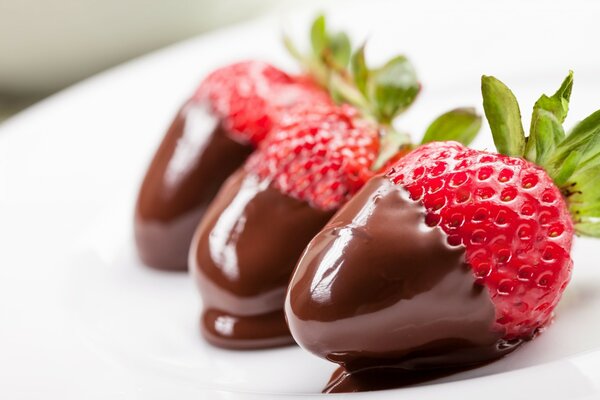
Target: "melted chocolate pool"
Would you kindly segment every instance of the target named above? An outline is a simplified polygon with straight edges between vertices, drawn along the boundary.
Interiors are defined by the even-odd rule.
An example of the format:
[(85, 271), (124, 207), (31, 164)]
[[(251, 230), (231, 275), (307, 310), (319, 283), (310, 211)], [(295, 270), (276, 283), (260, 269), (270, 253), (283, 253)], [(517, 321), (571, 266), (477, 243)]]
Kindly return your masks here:
[(339, 211), (307, 247), (290, 282), (285, 311), (292, 335), (303, 348), (340, 365), (341, 369), (335, 373), (325, 391), (338, 392), (375, 390), (403, 386), (436, 378), (501, 357), (521, 343), (506, 343), (499, 332), (492, 332), (495, 310), (487, 291), (475, 283), (472, 273), (464, 261), (464, 248), (447, 246), (444, 233), (438, 228), (427, 227), (424, 223), (425, 211), (422, 206), (409, 200), (403, 190), (384, 177), (377, 177), (370, 180), (360, 192)]
[(134, 228), (138, 253), (144, 263), (155, 268), (170, 270), (186, 270), (189, 247), (193, 233), (206, 209), (227, 177), (237, 169), (253, 151), (252, 145), (239, 143), (232, 138), (223, 127), (219, 118), (212, 113), (207, 106), (197, 102), (190, 101), (182, 107), (166, 134), (149, 167), (140, 190), (136, 206)]

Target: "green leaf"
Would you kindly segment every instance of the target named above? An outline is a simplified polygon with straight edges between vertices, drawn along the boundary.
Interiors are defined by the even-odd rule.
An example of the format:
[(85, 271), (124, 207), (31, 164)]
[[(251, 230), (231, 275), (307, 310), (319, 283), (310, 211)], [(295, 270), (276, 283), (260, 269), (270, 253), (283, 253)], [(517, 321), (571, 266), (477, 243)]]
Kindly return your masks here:
[(565, 197), (577, 232), (582, 234), (600, 237), (600, 110), (593, 113), (574, 127), (570, 134), (566, 135), (562, 124), (567, 116), (573, 83), (573, 73), (570, 71), (557, 92), (551, 96), (542, 95), (535, 104), (533, 111), (530, 130), (525, 149), (523, 149), (524, 137), (518, 103), (508, 88), (495, 78), (483, 76), (482, 81), (482, 89), (484, 100), (484, 107), (498, 150), (513, 157), (523, 155), (519, 150), (525, 150), (525, 156), (545, 168)]
[(572, 151), (567, 157), (558, 168), (550, 173), (556, 185), (560, 187), (564, 186), (568, 180), (573, 174), (577, 168), (579, 164), (581, 157), (581, 153), (576, 151)]
[(420, 87), (414, 67), (405, 56), (397, 56), (389, 61), (382, 67), (373, 72), (373, 78), (371, 84), (373, 94), (370, 97), (374, 99), (376, 104), (376, 113), (379, 120), (385, 124), (390, 122), (394, 117), (409, 107), (414, 101), (420, 90)]
[(324, 49), (328, 46), (328, 38), (326, 28), (326, 20), (324, 15), (319, 15), (313, 22), (310, 32), (311, 42), (312, 46), (313, 54), (318, 58), (322, 57)]
[(343, 32), (338, 32), (330, 37), (327, 49), (331, 54), (334, 61), (339, 67), (344, 68), (348, 65), (351, 55), (351, 44), (348, 36)]
[(565, 137), (564, 129), (559, 121), (553, 113), (542, 108), (534, 107), (532, 118), (529, 139), (528, 137), (525, 153), (525, 157), (529, 160), (541, 166), (546, 166), (546, 160), (554, 153), (557, 146)]
[(431, 123), (426, 132), (422, 141), (422, 144), (434, 141), (445, 141), (452, 140), (457, 141), (465, 145), (469, 145), (476, 136), (481, 127), (482, 119), (473, 108), (458, 108), (442, 114)]
[(368, 117), (370, 117), (370, 113), (371, 105), (357, 87), (348, 82), (340, 75), (336, 73), (329, 74), (329, 83), (328, 90), (334, 97), (346, 103), (351, 104), (361, 110)]
[(514, 95), (509, 88), (496, 78), (489, 76), (482, 76), (482, 86), (483, 104), (486, 116), (491, 129), (496, 147), (500, 153), (511, 156), (523, 156), (525, 148), (525, 137), (521, 121), (521, 115), (518, 103)]
[(599, 238), (600, 236), (600, 225), (595, 218), (587, 217), (576, 223), (575, 227), (575, 231), (580, 235)]
[(580, 151), (582, 154), (582, 162), (593, 156), (600, 150), (599, 146), (600, 124), (600, 109), (586, 118), (575, 126), (565, 140), (561, 142), (551, 160), (553, 164), (561, 163), (572, 151)]
[(595, 140), (600, 132), (600, 109), (590, 115), (582, 121), (577, 124), (561, 144), (558, 150), (563, 151), (571, 149), (578, 149), (585, 148), (588, 154), (594, 151), (594, 146), (590, 146), (590, 144), (595, 144)]
[(304, 58), (300, 51), (297, 48), (290, 37), (287, 34), (283, 34), (283, 42), (286, 49), (291, 56), (296, 60), (302, 63), (304, 60)]
[(356, 86), (361, 93), (365, 96), (367, 96), (367, 83), (369, 79), (369, 70), (366, 63), (365, 54), (365, 43), (352, 55), (351, 64), (353, 79)]
[(600, 160), (596, 160), (599, 161), (595, 165), (575, 173), (570, 179), (571, 183), (567, 188), (566, 195), (570, 211), (575, 223), (575, 229), (580, 234), (597, 237), (600, 237)]
[(560, 87), (553, 96), (549, 97), (543, 94), (534, 105), (531, 121), (530, 132), (525, 151), (525, 155), (527, 159), (544, 167), (547, 158), (553, 153), (557, 145), (564, 140), (565, 134), (562, 125), (568, 113), (569, 102), (573, 84), (573, 72), (570, 70), (568, 75), (563, 81)]
[(596, 236), (600, 236), (600, 110), (593, 113), (574, 127), (574, 128), (564, 141), (558, 145), (556, 150), (548, 162), (549, 167), (547, 171), (564, 193), (572, 216), (576, 224), (576, 231), (581, 234)]
[[(551, 98), (547, 98), (546, 96), (542, 96), (538, 102), (540, 106), (547, 110), (552, 111), (561, 124), (564, 122), (568, 113), (569, 103), (573, 85), (573, 71), (569, 71), (568, 75), (563, 81), (560, 87)], [(548, 102), (548, 104), (544, 103)]]
[(404, 56), (395, 57), (379, 69), (369, 69), (365, 59), (364, 45), (354, 52), (348, 35), (342, 32), (333, 33), (327, 30), (326, 18), (320, 14), (313, 22), (310, 31), (310, 36), (312, 51), (309, 55), (302, 55), (287, 36), (284, 36), (284, 43), (289, 52), (300, 62), (305, 73), (309, 75), (322, 87), (328, 90), (333, 100), (338, 103), (348, 103), (358, 108), (365, 117), (372, 119), (383, 125), (390, 125), (393, 118), (412, 104), (420, 90), (420, 86), (414, 68)]

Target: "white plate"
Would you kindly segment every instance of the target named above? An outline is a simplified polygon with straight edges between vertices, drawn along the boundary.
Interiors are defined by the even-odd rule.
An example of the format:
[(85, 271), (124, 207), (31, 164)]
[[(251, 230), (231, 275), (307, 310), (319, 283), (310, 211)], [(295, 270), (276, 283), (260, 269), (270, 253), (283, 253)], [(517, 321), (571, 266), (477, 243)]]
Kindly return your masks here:
[[(225, 399), (278, 398), (297, 395), (318, 395), (334, 366), (293, 347), (267, 351), (237, 352), (212, 349), (200, 339), (197, 327), (199, 299), (188, 276), (150, 271), (136, 261), (131, 238), (131, 216), (134, 198), (144, 169), (172, 116), (203, 75), (217, 65), (243, 58), (260, 58), (289, 66), (279, 42), (280, 18), (273, 16), (176, 45), (98, 76), (45, 101), (0, 126), (0, 397), (34, 399), (130, 398)], [(599, 3), (584, 0), (556, 6), (547, 2), (507, 2), (490, 4), (475, 1), (406, 3), (392, 2), (344, 3), (329, 14), (333, 24), (350, 29), (357, 39), (370, 34), (369, 57), (376, 61), (399, 51), (406, 52), (418, 66), (425, 88), (419, 101), (400, 122), (417, 136), (434, 116), (453, 106), (480, 105), (479, 76), (483, 73), (497, 75), (516, 90), (526, 116), (540, 91), (553, 92), (569, 68), (576, 70), (570, 124), (600, 107), (600, 56), (594, 41), (600, 36)], [(595, 260), (600, 243), (577, 238), (574, 252), (575, 266), (573, 280), (560, 305), (556, 322), (539, 338), (512, 355), (485, 367), (414, 388), (346, 396), (352, 399), (433, 398), (488, 399), (524, 398), (563, 399), (599, 398), (600, 385), (600, 271)], [(286, 16), (294, 33), (304, 30), (312, 10)], [(478, 147), (489, 147), (489, 141), (479, 140)]]

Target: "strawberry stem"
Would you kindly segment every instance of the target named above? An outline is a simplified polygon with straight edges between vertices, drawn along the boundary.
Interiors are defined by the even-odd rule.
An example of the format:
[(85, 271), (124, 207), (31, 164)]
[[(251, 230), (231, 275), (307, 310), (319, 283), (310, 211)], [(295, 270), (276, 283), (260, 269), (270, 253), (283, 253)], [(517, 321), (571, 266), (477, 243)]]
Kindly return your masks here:
[(390, 125), (381, 126), (380, 130), (381, 134), (379, 155), (376, 160), (372, 165), (371, 170), (378, 171), (403, 148), (410, 148), (412, 142), (409, 134), (397, 131)]

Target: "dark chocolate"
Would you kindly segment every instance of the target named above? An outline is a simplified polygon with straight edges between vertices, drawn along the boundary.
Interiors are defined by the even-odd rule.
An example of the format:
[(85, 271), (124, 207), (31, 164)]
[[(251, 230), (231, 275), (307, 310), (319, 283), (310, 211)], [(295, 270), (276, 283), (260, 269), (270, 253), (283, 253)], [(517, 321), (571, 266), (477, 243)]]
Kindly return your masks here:
[(371, 368), (350, 372), (342, 367), (337, 368), (332, 375), (328, 383), (323, 391), (325, 393), (340, 393), (374, 391), (399, 388), (418, 384), (438, 379), (460, 372), (474, 368), (483, 364), (474, 364), (461, 367), (456, 367), (412, 370), (400, 368), (388, 367)]
[(420, 204), (409, 200), (404, 190), (384, 177), (377, 177), (370, 180), (361, 191), (341, 209), (311, 242), (303, 254), (289, 285), (285, 311), (293, 337), (303, 348), (340, 365), (343, 369), (333, 377), (326, 391), (375, 390), (392, 386), (399, 387), (421, 379), (434, 379), (442, 369), (449, 370), (483, 363), (502, 356), (513, 349), (519, 343), (507, 343), (501, 339), (502, 333), (492, 331), (495, 309), (487, 291), (475, 282), (472, 272), (464, 260), (464, 247), (449, 247), (442, 229), (426, 227), (425, 210)]
[(190, 242), (193, 234), (208, 205), (212, 201), (222, 184), (236, 169), (240, 167), (254, 149), (250, 144), (239, 143), (231, 137), (223, 126), (221, 120), (204, 104), (190, 100), (180, 110), (169, 128), (146, 173), (137, 200), (134, 223), (135, 239), (139, 256), (144, 263), (155, 268), (170, 270), (186, 270)]
[(257, 176), (240, 169), (225, 184), (207, 211), (194, 237), (190, 254), (190, 266), (198, 284), (203, 301), (202, 332), (206, 339), (217, 346), (237, 349), (270, 347), (293, 343), (284, 318), (283, 307), (286, 289), (291, 274), (301, 253), (312, 238), (326, 223), (334, 212), (317, 210), (305, 202), (290, 197), (273, 188), (268, 181), (260, 181)]

